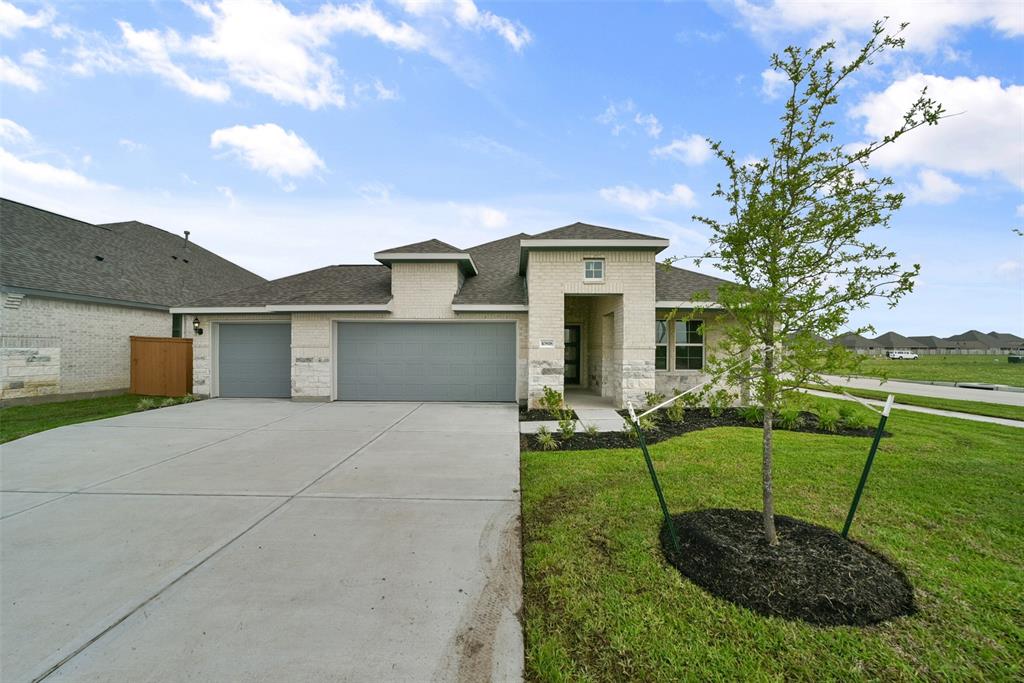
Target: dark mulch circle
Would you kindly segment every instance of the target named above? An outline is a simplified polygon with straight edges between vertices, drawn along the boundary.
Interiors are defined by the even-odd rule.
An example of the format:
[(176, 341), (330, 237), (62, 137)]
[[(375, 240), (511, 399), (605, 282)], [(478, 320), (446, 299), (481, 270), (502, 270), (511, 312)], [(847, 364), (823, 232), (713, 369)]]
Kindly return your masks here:
[(915, 613), (913, 589), (904, 573), (883, 555), (862, 544), (844, 539), (835, 531), (786, 516), (775, 516), (779, 545), (770, 547), (764, 540), (760, 512), (734, 509), (705, 509), (672, 516), (682, 548), (681, 558), (673, 549), (667, 527), (662, 524), (661, 541), (666, 558), (686, 577), (712, 594), (761, 614), (827, 626), (864, 626)]

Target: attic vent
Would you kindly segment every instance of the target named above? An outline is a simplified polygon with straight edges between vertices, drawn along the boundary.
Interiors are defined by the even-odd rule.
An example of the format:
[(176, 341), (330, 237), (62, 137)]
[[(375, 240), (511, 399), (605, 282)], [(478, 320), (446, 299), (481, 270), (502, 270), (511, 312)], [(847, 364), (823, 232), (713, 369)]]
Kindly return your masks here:
[(175, 260), (179, 259), (178, 258), (176, 255), (172, 255), (171, 258)]
[(4, 296), (3, 307), (7, 309), (18, 309), (25, 295), (8, 293)]
[(104, 261), (104, 257), (97, 255), (94, 258), (98, 261)]
[(183, 259), (181, 260), (185, 263), (189, 263), (189, 260), (187, 259)]

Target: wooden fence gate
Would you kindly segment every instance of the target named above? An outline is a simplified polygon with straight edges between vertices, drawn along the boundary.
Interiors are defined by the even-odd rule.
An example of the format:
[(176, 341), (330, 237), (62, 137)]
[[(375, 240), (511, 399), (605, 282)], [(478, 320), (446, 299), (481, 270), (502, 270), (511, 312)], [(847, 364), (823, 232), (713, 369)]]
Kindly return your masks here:
[(192, 339), (130, 336), (131, 358), (130, 391), (135, 394), (157, 396), (180, 397), (192, 392), (193, 370)]

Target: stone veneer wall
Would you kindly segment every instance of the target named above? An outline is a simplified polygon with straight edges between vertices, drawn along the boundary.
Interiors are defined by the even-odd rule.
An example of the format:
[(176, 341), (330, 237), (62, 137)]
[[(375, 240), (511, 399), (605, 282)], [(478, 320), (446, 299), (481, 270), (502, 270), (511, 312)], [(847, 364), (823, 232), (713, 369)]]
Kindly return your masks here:
[[(4, 390), (1, 398), (22, 398), (48, 395), (81, 394), (124, 391), (130, 387), (130, 336), (171, 336), (172, 316), (164, 311), (67, 300), (5, 294), (0, 313), (0, 329), (2, 333)], [(55, 382), (53, 371), (59, 367), (58, 377)], [(20, 380), (15, 377), (31, 377), (31, 380)]]
[[(604, 304), (597, 307), (601, 316), (602, 341), (607, 334), (605, 326), (611, 327), (612, 349), (603, 354), (600, 367), (601, 393), (612, 398), (616, 405), (642, 401), (646, 393), (655, 390), (654, 353), (655, 252), (632, 250), (611, 251), (593, 250), (539, 250), (530, 252), (527, 278), (530, 311), (528, 399), (531, 406), (536, 406), (546, 385), (564, 392), (564, 326), (567, 295), (600, 296)], [(587, 258), (605, 258), (605, 281), (598, 283), (588, 283), (583, 280), (583, 261)], [(554, 348), (541, 348), (541, 340), (554, 340)]]

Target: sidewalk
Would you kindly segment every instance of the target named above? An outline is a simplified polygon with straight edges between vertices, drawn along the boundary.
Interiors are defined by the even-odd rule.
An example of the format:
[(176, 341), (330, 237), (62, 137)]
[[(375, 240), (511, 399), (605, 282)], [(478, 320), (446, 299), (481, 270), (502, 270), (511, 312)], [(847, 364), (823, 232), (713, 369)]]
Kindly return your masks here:
[[(901, 404), (895, 403), (892, 408), (906, 411), (994, 424), (1011, 427), (1024, 428), (1024, 421), (951, 411)], [(829, 392), (807, 389), (801, 389), (808, 394), (828, 398), (850, 401), (858, 400), (879, 407), (884, 406), (884, 401), (869, 399), (855, 399), (839, 394)], [(898, 393), (891, 387), (891, 383), (887, 383), (884, 389), (894, 393)]]
[(905, 394), (947, 399), (975, 401), (1005, 405), (1024, 406), (1024, 392), (995, 391), (980, 389), (924, 384), (894, 380), (884, 381), (877, 378), (855, 377), (849, 378), (825, 375), (824, 379), (832, 385), (852, 388), (873, 390), (896, 394)]

